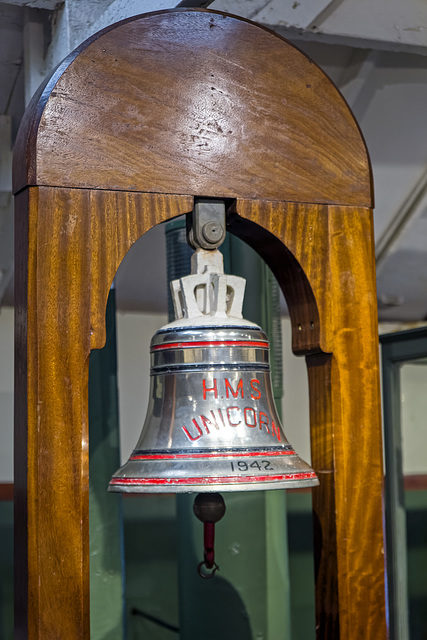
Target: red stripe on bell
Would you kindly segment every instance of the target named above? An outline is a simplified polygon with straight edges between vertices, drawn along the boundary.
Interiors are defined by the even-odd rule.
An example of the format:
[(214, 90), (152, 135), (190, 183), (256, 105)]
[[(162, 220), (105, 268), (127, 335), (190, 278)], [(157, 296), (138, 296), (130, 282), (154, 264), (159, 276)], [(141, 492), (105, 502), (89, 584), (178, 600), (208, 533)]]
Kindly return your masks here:
[(151, 351), (155, 351), (171, 349), (184, 348), (209, 347), (230, 347), (228, 346), (237, 347), (268, 348), (268, 341), (257, 341), (259, 342), (251, 341), (197, 341), (193, 342), (177, 342), (151, 346)]
[(223, 484), (227, 483), (231, 484), (244, 483), (267, 482), (275, 482), (289, 480), (301, 480), (316, 479), (317, 475), (313, 472), (300, 473), (277, 475), (253, 476), (236, 476), (177, 478), (173, 479), (167, 478), (112, 478), (110, 485), (131, 485), (135, 486), (158, 485), (196, 485)]
[(163, 460), (186, 459), (198, 459), (203, 458), (207, 459), (218, 458), (264, 457), (270, 457), (286, 455), (295, 455), (295, 450), (283, 450), (285, 451), (261, 452), (246, 452), (240, 453), (236, 452), (228, 453), (206, 453), (166, 454), (150, 454), (132, 455), (129, 459), (130, 461), (141, 460)]

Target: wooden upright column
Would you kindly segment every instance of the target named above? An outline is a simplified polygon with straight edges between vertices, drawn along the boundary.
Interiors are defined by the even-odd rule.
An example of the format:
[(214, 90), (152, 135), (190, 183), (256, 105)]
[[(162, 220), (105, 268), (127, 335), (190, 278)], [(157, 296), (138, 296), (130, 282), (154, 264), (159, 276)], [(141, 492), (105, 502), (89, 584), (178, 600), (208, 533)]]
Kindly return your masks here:
[(386, 640), (382, 513), (382, 466), (375, 279), (373, 252), (371, 174), (365, 146), (351, 112), (331, 82), (309, 59), (280, 37), (252, 23), (212, 11), (174, 10), (126, 20), (91, 38), (65, 60), (30, 105), (21, 128), (15, 154), (14, 185), (16, 196), (16, 546), (16, 639), (89, 640), (87, 365), (90, 349), (103, 346), (105, 307), (110, 284), (121, 261), (134, 242), (153, 226), (191, 210), (194, 197), (227, 198), (229, 230), (250, 243), (269, 264), (282, 286), (291, 313), (294, 352), (306, 356), (309, 374), (312, 450), (321, 485), (313, 491), (315, 515), (317, 638), (327, 640)]

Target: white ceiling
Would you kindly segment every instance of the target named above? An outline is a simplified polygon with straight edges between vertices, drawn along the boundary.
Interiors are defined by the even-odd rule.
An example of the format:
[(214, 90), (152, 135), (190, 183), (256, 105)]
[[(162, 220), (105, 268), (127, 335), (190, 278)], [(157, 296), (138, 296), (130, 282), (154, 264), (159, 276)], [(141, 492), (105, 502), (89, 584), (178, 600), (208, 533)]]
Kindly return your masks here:
[[(420, 0), (214, 0), (209, 8), (227, 11), (259, 22), (277, 31), (293, 42), (322, 67), (343, 93), (358, 119), (370, 152), (374, 174), (376, 198), (375, 223), (377, 254), (379, 311), (381, 320), (414, 321), (427, 320), (427, 3)], [(10, 149), (26, 103), (44, 75), (73, 48), (92, 33), (116, 20), (148, 10), (179, 5), (172, 0), (91, 0), (85, 3), (83, 12), (81, 0), (68, 0), (60, 5), (52, 0), (10, 0), (0, 4), (0, 302), (12, 304), (12, 220), (10, 190)], [(166, 310), (165, 254), (163, 232), (161, 226), (143, 238), (127, 256), (116, 278), (118, 305), (123, 309)], [(180, 5), (196, 6), (209, 3), (184, 1)], [(150, 272), (150, 279), (140, 276)]]

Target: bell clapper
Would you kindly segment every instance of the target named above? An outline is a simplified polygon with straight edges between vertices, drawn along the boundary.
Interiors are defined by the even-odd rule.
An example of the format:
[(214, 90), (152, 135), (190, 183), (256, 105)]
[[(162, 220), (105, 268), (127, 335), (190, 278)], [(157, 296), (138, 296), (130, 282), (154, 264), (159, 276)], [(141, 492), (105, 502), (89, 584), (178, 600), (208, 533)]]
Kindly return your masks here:
[[(219, 568), (215, 560), (214, 546), (215, 524), (224, 516), (226, 509), (225, 503), (220, 493), (199, 493), (194, 500), (193, 509), (194, 513), (199, 520), (204, 523), (204, 560), (198, 564), (198, 572), (201, 578), (207, 579), (212, 578)], [(206, 573), (205, 569), (210, 570), (210, 573)]]

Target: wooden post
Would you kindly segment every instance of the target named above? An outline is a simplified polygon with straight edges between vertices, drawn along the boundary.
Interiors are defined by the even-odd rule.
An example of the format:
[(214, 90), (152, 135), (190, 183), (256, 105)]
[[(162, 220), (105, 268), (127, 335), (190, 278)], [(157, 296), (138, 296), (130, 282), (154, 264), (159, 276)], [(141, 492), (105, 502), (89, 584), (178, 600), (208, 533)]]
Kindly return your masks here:
[(229, 229), (252, 245), (272, 268), (286, 296), (292, 320), (294, 352), (306, 356), (309, 374), (313, 460), (321, 481), (314, 494), (317, 577), (317, 640), (386, 639), (382, 505), (382, 469), (374, 259), (373, 255), (371, 174), (365, 146), (351, 112), (334, 86), (314, 64), (282, 38), (249, 22), (211, 11), (173, 10), (129, 19), (93, 37), (67, 58), (33, 100), (22, 123), (15, 155), (14, 182), (16, 197), (16, 547), (16, 639), (89, 640), (87, 365), (90, 349), (103, 346), (105, 305), (111, 281), (125, 253), (150, 227), (191, 210), (194, 196), (225, 198), (231, 203), (228, 218)]
[[(378, 607), (384, 603), (383, 588), (385, 562), (382, 525), (382, 488), (383, 484), (377, 325), (372, 215), (369, 209), (349, 207), (328, 207), (238, 202), (237, 209), (241, 216), (253, 222), (267, 221), (263, 226), (282, 240), (298, 261), (286, 260), (272, 240), (249, 227), (245, 239), (254, 246), (261, 245), (261, 254), (279, 278), (290, 305), (295, 352), (306, 355), (309, 379), (312, 463), (320, 478), (320, 487), (313, 489), (316, 568), (316, 607), (318, 638), (377, 639), (379, 632), (374, 620), (380, 618), (385, 623), (385, 613), (378, 615)], [(305, 276), (312, 287), (304, 291)], [(233, 227), (238, 228), (241, 220), (235, 219)]]

